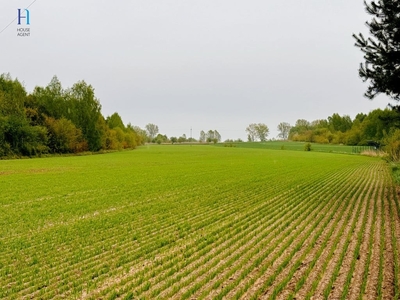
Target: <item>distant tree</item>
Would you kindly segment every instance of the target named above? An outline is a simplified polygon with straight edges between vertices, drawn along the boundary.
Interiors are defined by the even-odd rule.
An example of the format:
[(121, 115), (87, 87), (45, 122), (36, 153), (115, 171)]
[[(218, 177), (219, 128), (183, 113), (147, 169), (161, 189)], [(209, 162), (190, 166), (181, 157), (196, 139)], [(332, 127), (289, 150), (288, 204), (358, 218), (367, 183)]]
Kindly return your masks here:
[(150, 141), (154, 141), (153, 140), (157, 135), (159, 133), (159, 129), (157, 125), (150, 123), (145, 126), (147, 133), (148, 136)]
[(146, 130), (142, 129), (138, 126), (133, 126), (129, 123), (127, 126), (128, 128), (131, 127), (134, 132), (135, 130), (135, 132), (137, 136), (137, 144), (139, 145), (143, 144), (142, 145), (148, 140), (148, 138)]
[(164, 143), (168, 143), (169, 141), (168, 137), (165, 135), (159, 134), (155, 137), (154, 142), (156, 142), (158, 144)]
[(204, 131), (202, 130), (200, 133), (199, 141), (200, 143), (204, 143), (206, 140), (206, 135)]
[(248, 141), (250, 142), (254, 142), (256, 140), (257, 136), (256, 124), (253, 123), (249, 125), (246, 129), (246, 131), (248, 135)]
[(269, 133), (269, 129), (267, 125), (262, 123), (257, 123), (259, 124), (251, 123), (246, 129), (247, 134), (248, 132), (248, 140), (249, 142), (253, 142), (257, 140), (257, 139), (263, 142), (264, 140), (265, 142)]
[(256, 126), (256, 131), (258, 139), (262, 142), (265, 142), (269, 133), (269, 129), (267, 125), (262, 123), (258, 123)]
[(215, 138), (215, 134), (213, 130), (209, 130), (206, 134), (206, 141), (209, 142), (213, 142), (214, 138)]
[(328, 117), (329, 127), (330, 128), (332, 132), (338, 131), (345, 132), (351, 129), (352, 125), (352, 121), (350, 117), (348, 115), (344, 115), (343, 117), (336, 113), (332, 114), (334, 115)]
[(178, 138), (176, 137), (170, 137), (170, 140), (172, 144), (177, 143), (178, 142)]
[[(377, 1), (371, 1), (369, 5), (365, 0), (364, 2), (367, 12), (374, 17), (370, 22), (365, 22), (372, 37), (365, 39), (361, 33), (358, 35), (352, 34), (356, 41), (355, 46), (361, 49), (364, 54), (365, 62), (360, 64), (359, 74), (363, 81), (369, 81), (369, 86), (365, 95), (367, 98), (372, 99), (382, 92), (397, 101), (400, 101), (400, 6), (400, 1), (386, 0), (379, 0)], [(398, 105), (396, 110), (400, 110)]]
[(286, 122), (282, 122), (278, 124), (277, 128), (279, 132), (278, 137), (283, 139), (286, 140), (288, 139), (289, 134), (291, 127), (292, 126), (288, 123)]
[(222, 140), (221, 136), (217, 130), (214, 130), (214, 138), (216, 141), (217, 142), (221, 142), (221, 138)]
[(178, 138), (178, 142), (181, 143), (186, 142), (187, 141), (186, 134), (183, 134), (182, 136)]
[(310, 128), (311, 124), (307, 120), (303, 119), (298, 119), (295, 124), (295, 127), (299, 128), (300, 130), (300, 128), (306, 130)]
[(325, 119), (319, 119), (312, 121), (310, 124), (310, 125), (312, 129), (323, 128), (328, 128), (329, 126), (329, 122)]

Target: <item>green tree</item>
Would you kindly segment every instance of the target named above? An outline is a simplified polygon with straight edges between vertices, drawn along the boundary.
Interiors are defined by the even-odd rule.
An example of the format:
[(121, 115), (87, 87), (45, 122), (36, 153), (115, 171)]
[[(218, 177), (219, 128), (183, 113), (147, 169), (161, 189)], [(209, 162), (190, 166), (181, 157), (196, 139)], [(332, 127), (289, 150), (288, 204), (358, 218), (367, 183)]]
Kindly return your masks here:
[(257, 139), (261, 141), (261, 142), (266, 141), (267, 137), (269, 133), (269, 129), (267, 125), (262, 123), (251, 123), (246, 129), (247, 134), (248, 132), (248, 140), (249, 142), (253, 142), (257, 140)]
[(168, 137), (165, 135), (159, 134), (154, 138), (156, 139), (154, 139), (157, 144), (166, 143), (170, 142), (169, 141)]
[(71, 110), (68, 106), (69, 103), (67, 98), (67, 94), (63, 88), (61, 83), (55, 75), (50, 82), (45, 88), (36, 86), (34, 90), (30, 101), (31, 107), (33, 103), (35, 105), (38, 111), (39, 115), (43, 115), (57, 119), (64, 117), (70, 119)]
[(107, 116), (106, 122), (110, 129), (113, 129), (117, 127), (122, 128), (120, 129), (125, 130), (125, 126), (123, 122), (121, 117), (120, 116), (116, 111), (115, 113), (108, 117)]
[(71, 118), (70, 118), (77, 127), (81, 129), (84, 137), (88, 141), (89, 150), (94, 151), (101, 149), (102, 141), (102, 136), (104, 133), (99, 125), (99, 118), (102, 118), (100, 101), (95, 97), (94, 88), (83, 81), (79, 81), (72, 86), (68, 91), (69, 104), (71, 105)]
[(24, 87), (22, 85), (17, 79), (13, 80), (9, 74), (4, 74), (0, 76), (0, 156), (11, 155), (30, 155), (40, 154), (46, 151), (47, 133), (45, 128), (41, 126), (31, 126), (28, 117), (27, 119), (24, 105), (27, 98), (27, 94)]
[[(400, 6), (400, 2), (391, 0), (372, 1), (369, 5), (365, 0), (364, 2), (368, 13), (374, 18), (366, 24), (372, 37), (366, 39), (361, 33), (358, 35), (352, 34), (356, 41), (355, 46), (361, 49), (364, 54), (365, 62), (360, 64), (359, 74), (363, 81), (369, 81), (369, 86), (364, 96), (372, 99), (381, 93), (385, 94), (398, 101), (400, 100)], [(400, 110), (397, 105), (397, 110)]]
[(206, 140), (206, 135), (204, 131), (202, 130), (200, 133), (199, 141), (200, 143), (204, 143)]
[(150, 123), (145, 126), (147, 134), (148, 137), (150, 142), (153, 142), (154, 138), (156, 137), (159, 132), (159, 129), (157, 125)]
[(246, 130), (248, 137), (248, 141), (250, 142), (254, 142), (256, 140), (257, 136), (257, 132), (256, 127), (257, 125), (254, 123), (250, 124), (246, 129)]
[(128, 122), (127, 128), (135, 132), (136, 140), (136, 144), (139, 145), (144, 145), (148, 138), (147, 135), (146, 130), (142, 129), (138, 126), (133, 126), (129, 123)]
[(206, 140), (208, 143), (213, 142), (213, 141), (215, 137), (215, 132), (213, 130), (209, 130), (206, 134)]
[(178, 142), (181, 143), (188, 141), (187, 140), (186, 134), (183, 134), (182, 136), (178, 138)]
[(214, 138), (216, 141), (217, 142), (221, 142), (222, 137), (221, 137), (220, 133), (216, 130), (214, 130)]
[(279, 132), (278, 137), (284, 140), (287, 140), (288, 138), (291, 127), (292, 126), (288, 123), (286, 122), (282, 122), (278, 124), (277, 128)]
[(258, 139), (262, 142), (265, 142), (267, 139), (269, 133), (269, 129), (267, 125), (262, 123), (258, 123), (256, 126), (256, 131)]
[(87, 142), (84, 139), (81, 130), (76, 127), (71, 121), (65, 118), (55, 119), (51, 117), (46, 117), (46, 124), (49, 135), (49, 145), (52, 152), (59, 153), (80, 152), (88, 150)]
[(335, 113), (332, 116), (328, 117), (329, 124), (329, 128), (330, 128), (332, 132), (338, 131), (343, 132), (345, 132), (351, 129), (352, 125), (352, 121), (350, 117), (348, 115), (344, 115), (342, 118), (339, 114)]

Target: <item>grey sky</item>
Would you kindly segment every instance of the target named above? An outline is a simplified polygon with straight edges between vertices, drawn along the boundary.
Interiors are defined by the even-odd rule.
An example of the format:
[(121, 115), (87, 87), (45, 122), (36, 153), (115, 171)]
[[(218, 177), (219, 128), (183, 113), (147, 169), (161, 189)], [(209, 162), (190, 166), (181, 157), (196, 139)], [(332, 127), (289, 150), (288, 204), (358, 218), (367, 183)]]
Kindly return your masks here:
[[(189, 135), (193, 127), (193, 137), (198, 138), (200, 130), (218, 129), (223, 138), (246, 138), (245, 129), (249, 123), (259, 122), (266, 123), (271, 131), (270, 138), (276, 137), (278, 123), (284, 121), (293, 124), (301, 117), (310, 121), (327, 117), (335, 112), (353, 117), (359, 112), (367, 113), (372, 109), (385, 107), (389, 101), (384, 95), (371, 102), (362, 96), (367, 86), (358, 77), (358, 67), (363, 55), (354, 45), (352, 33), (367, 32), (364, 22), (369, 19), (361, 0), (239, 0), (107, 0), (38, 0), (30, 7), (31, 37), (16, 37), (17, 21), (13, 22), (0, 36), (0, 73), (8, 72), (23, 81), (28, 91), (32, 91), (35, 85), (46, 86), (55, 74), (67, 88), (80, 79), (92, 84), (102, 105), (102, 112), (106, 117), (116, 111), (122, 116), (124, 122), (144, 127), (148, 122), (158, 124), (160, 132), (172, 136)], [(33, 0), (0, 0), (0, 31), (17, 16), (17, 9), (27, 7)]]

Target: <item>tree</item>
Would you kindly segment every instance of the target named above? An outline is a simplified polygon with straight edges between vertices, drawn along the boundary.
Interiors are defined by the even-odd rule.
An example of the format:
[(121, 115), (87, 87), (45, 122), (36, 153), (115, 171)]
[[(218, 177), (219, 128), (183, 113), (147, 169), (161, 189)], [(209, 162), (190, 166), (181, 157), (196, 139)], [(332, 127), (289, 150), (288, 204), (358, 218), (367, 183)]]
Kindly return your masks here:
[[(353, 37), (357, 40), (355, 46), (361, 49), (364, 54), (365, 63), (360, 63), (359, 74), (363, 81), (369, 81), (369, 86), (365, 94), (367, 98), (372, 99), (379, 94), (383, 93), (398, 101), (400, 100), (400, 9), (400, 1), (386, 0), (376, 0), (368, 4), (364, 1), (367, 12), (374, 17), (370, 22), (365, 22), (372, 37), (365, 39), (361, 32), (358, 36), (353, 33)], [(400, 106), (394, 107), (400, 112)]]
[(159, 129), (157, 125), (150, 123), (145, 126), (150, 142), (156, 137), (159, 132)]
[(107, 124), (111, 130), (117, 127), (122, 128), (120, 129), (125, 130), (125, 127), (121, 117), (120, 116), (116, 111), (115, 113), (108, 117), (107, 118)]
[(352, 125), (352, 121), (350, 117), (351, 116), (345, 115), (342, 118), (339, 114), (335, 113), (333, 115), (328, 117), (329, 124), (329, 128), (330, 128), (332, 132), (341, 131), (341, 132), (345, 132), (351, 129)]
[(206, 140), (206, 135), (204, 131), (202, 130), (200, 133), (199, 141), (200, 143), (204, 143)]
[(269, 133), (269, 129), (267, 125), (262, 123), (258, 123), (256, 126), (256, 131), (258, 139), (262, 142), (265, 142)]
[(248, 141), (250, 142), (254, 142), (256, 139), (257, 135), (256, 128), (256, 124), (253, 123), (249, 125), (246, 129), (246, 131), (248, 135)]
[(217, 130), (214, 130), (214, 140), (216, 140), (216, 142), (220, 142), (222, 138), (221, 137), (221, 136)]
[(187, 140), (186, 134), (183, 134), (182, 136), (178, 138), (178, 142), (181, 143), (188, 141)]
[(155, 138), (155, 142), (158, 144), (164, 143), (168, 143), (169, 141), (167, 136), (166, 135), (158, 134)]
[(67, 94), (62, 87), (61, 83), (57, 77), (54, 75), (50, 82), (45, 88), (36, 86), (33, 92), (32, 96), (39, 112), (41, 114), (58, 119), (64, 117), (71, 120), (70, 112), (71, 114), (71, 109), (68, 109), (68, 105), (73, 102), (68, 102)]
[(85, 81), (79, 81), (73, 85), (71, 89), (68, 90), (67, 94), (69, 105), (69, 113), (70, 117), (68, 117), (78, 128), (82, 130), (82, 133), (88, 144), (90, 151), (98, 151), (102, 145), (102, 134), (104, 134), (99, 126), (99, 119), (102, 117), (101, 112), (101, 106), (99, 100), (95, 97), (94, 88), (86, 83)]
[(289, 134), (291, 127), (292, 126), (288, 123), (286, 122), (282, 122), (278, 124), (277, 128), (279, 132), (278, 137), (283, 139), (286, 140), (288, 139)]
[(144, 145), (146, 141), (148, 138), (146, 130), (142, 129), (138, 126), (133, 126), (129, 123), (128, 122), (127, 128), (135, 132), (136, 136), (136, 143), (139, 145)]
[(45, 122), (48, 130), (49, 136), (49, 144), (51, 151), (58, 153), (79, 152), (87, 150), (87, 143), (83, 138), (81, 130), (77, 128), (71, 121), (65, 118), (58, 119), (58, 120), (51, 117), (47, 117)]
[(248, 132), (248, 140), (249, 142), (253, 142), (257, 140), (255, 139), (258, 139), (263, 142), (264, 140), (265, 142), (269, 133), (269, 129), (267, 125), (262, 123), (257, 123), (259, 124), (251, 123), (246, 129), (247, 134)]

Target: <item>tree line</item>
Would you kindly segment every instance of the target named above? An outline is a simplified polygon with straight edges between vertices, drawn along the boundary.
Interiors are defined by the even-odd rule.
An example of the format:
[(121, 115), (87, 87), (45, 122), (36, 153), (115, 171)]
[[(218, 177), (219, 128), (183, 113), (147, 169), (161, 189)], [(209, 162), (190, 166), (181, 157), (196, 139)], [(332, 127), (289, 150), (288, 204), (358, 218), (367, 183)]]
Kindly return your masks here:
[(9, 74), (1, 74), (0, 79), (0, 157), (9, 156), (38, 156), (48, 153), (76, 153), (86, 151), (111, 150), (129, 148), (133, 148), (145, 142), (146, 136), (144, 131), (129, 124), (125, 125), (117, 112), (106, 118), (101, 114), (101, 104), (95, 96), (93, 87), (84, 81), (77, 82), (70, 88), (64, 89), (56, 76), (52, 78), (51, 82), (45, 87), (36, 86), (32, 93), (27, 93), (23, 85), (16, 79), (12, 79)]
[(321, 119), (310, 122), (304, 119), (300, 119), (296, 121), (295, 126), (291, 127), (289, 135), (289, 139), (293, 141), (300, 141), (320, 143), (325, 143), (366, 146), (386, 144), (386, 140), (399, 128), (399, 121), (398, 114), (394, 111), (390, 109), (376, 109), (367, 114), (361, 113), (357, 114), (355, 118), (351, 119), (348, 115), (341, 116), (336, 113), (326, 119)]

